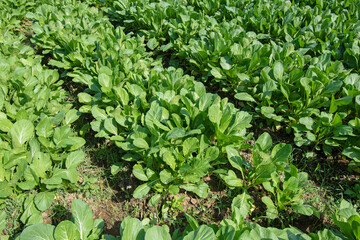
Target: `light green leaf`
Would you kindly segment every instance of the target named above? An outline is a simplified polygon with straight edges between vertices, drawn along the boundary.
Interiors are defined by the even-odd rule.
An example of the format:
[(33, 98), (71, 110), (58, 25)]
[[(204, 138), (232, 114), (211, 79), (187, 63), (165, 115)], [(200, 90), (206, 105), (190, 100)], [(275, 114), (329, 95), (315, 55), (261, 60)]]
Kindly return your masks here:
[(194, 231), (191, 232), (185, 236), (183, 240), (215, 240), (215, 234), (213, 229), (207, 226), (203, 225), (202, 224), (199, 228)]
[(121, 238), (123, 240), (140, 240), (144, 239), (145, 233), (141, 221), (135, 218), (132, 218), (129, 216), (122, 221), (120, 228), (120, 232)]
[(65, 124), (67, 125), (72, 123), (74, 122), (80, 117), (81, 113), (75, 109), (70, 109), (66, 114), (65, 116), (64, 123)]
[(146, 196), (150, 190), (151, 189), (148, 184), (149, 183), (145, 183), (141, 185), (136, 188), (133, 194), (133, 197), (136, 198), (142, 198)]
[(176, 166), (176, 160), (173, 154), (169, 151), (165, 152), (163, 155), (163, 159), (169, 166), (172, 170), (175, 170)]
[(70, 221), (66, 220), (61, 222), (60, 222), (56, 228), (54, 234), (55, 240), (71, 240), (80, 239), (80, 233), (77, 229), (74, 223)]
[(145, 238), (145, 240), (171, 240), (171, 236), (163, 227), (159, 226), (154, 226), (150, 228), (146, 231)]
[(107, 131), (115, 135), (119, 134), (118, 133), (117, 123), (116, 122), (114, 118), (106, 118), (104, 122), (104, 126)]
[(149, 149), (149, 146), (147, 142), (145, 142), (147, 141), (141, 138), (136, 138), (136, 140), (135, 138), (133, 142), (134, 146), (135, 146), (142, 149)]
[(10, 130), (10, 134), (12, 141), (14, 147), (22, 147), (24, 143), (28, 141), (33, 137), (34, 133), (34, 125), (28, 120), (23, 119), (18, 121), (12, 126), (12, 127)]
[(273, 202), (268, 196), (266, 196), (262, 197), (262, 199), (263, 203), (267, 206), (266, 215), (267, 217), (271, 219), (275, 219), (277, 217), (278, 213), (278, 212)]
[(133, 171), (132, 171), (135, 177), (142, 181), (147, 181), (149, 180), (144, 171), (143, 167), (139, 164), (135, 164), (133, 168)]
[(93, 107), (92, 105), (91, 112), (93, 116), (96, 120), (103, 120), (107, 118), (107, 116), (106, 112), (102, 109), (101, 109), (95, 105)]
[(280, 62), (278, 61), (277, 60), (273, 66), (273, 70), (274, 76), (276, 80), (281, 81), (283, 77), (284, 69), (283, 64)]
[(67, 156), (66, 160), (65, 165), (67, 169), (71, 168), (75, 168), (81, 163), (84, 161), (85, 155), (84, 151), (80, 150), (76, 150), (78, 151), (72, 152)]
[(187, 156), (192, 153), (196, 151), (198, 151), (197, 150), (199, 146), (199, 140), (197, 138), (191, 137), (193, 138), (187, 138), (182, 145), (183, 147), (183, 152), (184, 156)]
[(75, 198), (72, 202), (71, 207), (72, 215), (74, 219), (77, 229), (80, 233), (80, 239), (85, 240), (90, 233), (92, 229), (94, 224), (93, 215), (91, 210), (89, 206), (84, 202), (80, 200), (76, 199)]
[(241, 93), (234, 94), (236, 95), (234, 97), (239, 100), (242, 101), (247, 101), (256, 102), (254, 98), (249, 94), (245, 92), (241, 92)]
[(21, 234), (20, 236), (20, 240), (54, 240), (54, 235), (53, 237), (55, 227), (51, 225), (47, 224), (39, 223), (30, 226), (26, 228), (25, 229)]
[(36, 206), (40, 211), (44, 211), (48, 209), (53, 201), (55, 196), (53, 193), (49, 192), (42, 192), (38, 194), (37, 194), (34, 199), (34, 202)]

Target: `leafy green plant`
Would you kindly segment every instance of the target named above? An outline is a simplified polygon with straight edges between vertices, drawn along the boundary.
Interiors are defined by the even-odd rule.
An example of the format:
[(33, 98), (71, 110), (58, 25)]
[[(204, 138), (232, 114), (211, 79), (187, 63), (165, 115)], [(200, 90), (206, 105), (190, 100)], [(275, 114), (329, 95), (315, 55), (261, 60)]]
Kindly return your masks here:
[(102, 219), (98, 219), (94, 220), (91, 210), (87, 204), (80, 200), (74, 199), (71, 205), (72, 217), (71, 221), (67, 220), (60, 222), (56, 227), (50, 224), (38, 223), (29, 226), (24, 229), (20, 235), (20, 240), (41, 239), (57, 240), (64, 239), (76, 239), (82, 240), (89, 239), (99, 239), (101, 235), (103, 229), (104, 223)]
[(273, 149), (271, 150), (273, 143), (271, 137), (268, 133), (263, 133), (256, 141), (253, 148), (252, 159), (252, 163), (246, 160), (237, 150), (230, 146), (226, 147), (227, 156), (228, 160), (232, 167), (240, 171), (241, 177), (240, 179), (233, 170), (222, 169), (215, 171), (220, 174), (220, 176), (230, 188), (240, 188), (246, 190), (252, 187), (254, 187), (268, 181), (272, 176), (272, 174), (278, 171), (283, 171), (288, 164), (288, 160), (292, 150), (291, 146), (283, 143), (275, 145)]
[(291, 209), (297, 213), (308, 215), (313, 215), (313, 207), (304, 203), (304, 200), (302, 199), (303, 189), (305, 187), (308, 175), (304, 172), (299, 173), (295, 166), (291, 165), (290, 164), (290, 168), (281, 175), (277, 172), (273, 172), (271, 178), (271, 182), (264, 182), (263, 187), (272, 194), (273, 200), (267, 196), (262, 197), (262, 201), (267, 207), (266, 216), (272, 220), (278, 216), (279, 212), (287, 209)]

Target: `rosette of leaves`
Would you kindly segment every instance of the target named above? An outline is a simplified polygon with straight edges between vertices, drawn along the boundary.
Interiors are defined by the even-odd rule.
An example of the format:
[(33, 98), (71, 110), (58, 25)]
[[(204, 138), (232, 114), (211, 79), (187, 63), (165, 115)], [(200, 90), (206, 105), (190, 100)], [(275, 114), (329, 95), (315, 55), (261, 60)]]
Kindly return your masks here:
[(271, 174), (271, 181), (266, 182), (262, 183), (263, 187), (272, 194), (272, 198), (266, 196), (262, 197), (262, 201), (267, 207), (266, 216), (272, 219), (276, 218), (280, 212), (287, 209), (291, 209), (297, 213), (305, 215), (313, 215), (313, 207), (304, 203), (304, 200), (302, 199), (303, 189), (306, 185), (306, 182), (308, 177), (307, 173), (303, 172), (299, 173), (295, 166), (291, 165), (287, 170), (279, 175), (278, 171)]
[[(282, 143), (276, 145), (272, 148), (273, 143), (271, 137), (268, 133), (263, 133), (256, 141), (252, 151), (252, 162), (247, 161), (239, 152), (237, 149), (230, 145), (226, 147), (227, 158), (229, 162), (234, 169), (218, 169), (216, 171), (230, 189), (238, 188), (246, 190), (268, 181), (272, 178), (272, 174), (283, 171), (288, 164), (288, 162), (292, 149), (291, 145)], [(235, 168), (238, 172), (234, 172)], [(239, 174), (242, 177), (238, 177)]]

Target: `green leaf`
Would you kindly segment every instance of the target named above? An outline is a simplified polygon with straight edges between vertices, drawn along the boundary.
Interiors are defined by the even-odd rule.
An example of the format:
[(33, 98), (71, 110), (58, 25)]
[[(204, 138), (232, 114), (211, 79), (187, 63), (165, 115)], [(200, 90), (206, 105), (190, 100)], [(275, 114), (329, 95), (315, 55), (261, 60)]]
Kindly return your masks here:
[(55, 227), (51, 225), (47, 224), (39, 223), (30, 226), (26, 228), (25, 229), (20, 235), (20, 240), (54, 240), (54, 235), (53, 237)]
[(183, 240), (215, 240), (215, 234), (213, 229), (207, 226), (203, 225), (202, 224), (199, 228), (194, 231), (191, 232), (184, 237)]
[(123, 220), (121, 224), (120, 231), (121, 239), (124, 240), (143, 240), (145, 235), (145, 232), (142, 225), (141, 221), (135, 218), (131, 218), (130, 215)]
[(80, 232), (80, 238), (85, 240), (90, 233), (92, 229), (94, 224), (93, 215), (91, 210), (89, 206), (84, 202), (80, 200), (76, 199), (75, 198), (72, 202), (71, 206), (72, 216), (73, 218), (78, 231)]
[(118, 133), (117, 123), (116, 122), (114, 118), (106, 118), (104, 122), (104, 126), (107, 131), (115, 135), (119, 134)]
[(174, 180), (175, 179), (172, 175), (170, 171), (166, 169), (165, 169), (161, 171), (159, 175), (160, 177), (161, 182), (164, 184), (168, 184)]
[(2, 198), (6, 198), (10, 196), (12, 193), (12, 189), (8, 184), (6, 181), (1, 181), (0, 184), (0, 199)]
[(6, 118), (0, 118), (0, 131), (7, 132), (9, 132), (13, 125), (13, 123), (9, 120)]
[(234, 94), (236, 95), (234, 97), (239, 100), (242, 101), (247, 101), (256, 102), (254, 98), (249, 94), (245, 92), (241, 92), (241, 93)]
[(184, 213), (187, 220), (187, 221), (193, 230), (196, 230), (199, 226), (199, 225), (195, 218), (185, 212), (186, 213)]
[(195, 184), (190, 184), (182, 185), (182, 186), (186, 191), (190, 191), (195, 193), (196, 194), (200, 197), (202, 198), (206, 198), (208, 195), (209, 190), (209, 186), (205, 183), (201, 181)]
[(176, 166), (176, 160), (173, 154), (169, 151), (165, 152), (163, 155), (163, 159), (168, 166), (173, 170), (175, 170)]
[(80, 150), (76, 150), (78, 151), (72, 152), (67, 156), (66, 160), (65, 165), (67, 169), (71, 168), (75, 168), (81, 163), (84, 161), (85, 155), (84, 151)]
[(65, 116), (64, 123), (66, 125), (70, 124), (74, 122), (80, 117), (81, 113), (75, 109), (70, 109), (66, 114)]
[(48, 209), (53, 201), (55, 196), (53, 193), (49, 192), (42, 192), (38, 194), (37, 194), (34, 199), (34, 202), (36, 206), (40, 211), (44, 211)]
[(222, 68), (226, 70), (230, 70), (232, 66), (232, 62), (230, 58), (227, 56), (223, 57), (221, 57), (220, 60), (220, 64)]
[(144, 183), (144, 184), (138, 186), (135, 190), (133, 194), (133, 197), (136, 198), (142, 198), (146, 196), (147, 195), (151, 188), (150, 188), (148, 183)]
[(275, 79), (279, 81), (282, 80), (284, 71), (284, 68), (282, 63), (278, 61), (276, 61), (273, 67), (273, 71)]
[(147, 142), (145, 142), (147, 141), (141, 138), (135, 138), (133, 142), (134, 145), (139, 148), (144, 149), (149, 149), (149, 146)]
[(142, 181), (147, 181), (149, 180), (145, 173), (143, 168), (142, 165), (138, 164), (135, 164), (133, 168), (133, 171), (132, 171), (135, 177)]
[(185, 133), (185, 129), (181, 127), (178, 127), (173, 129), (168, 132), (167, 137), (169, 139), (177, 139), (182, 138), (184, 137), (186, 132)]
[(34, 125), (28, 120), (23, 119), (18, 121), (12, 126), (12, 127), (10, 130), (10, 134), (12, 141), (14, 147), (22, 147), (24, 143), (28, 141), (33, 137), (34, 131)]
[(145, 240), (171, 240), (171, 236), (163, 227), (159, 226), (153, 226), (147, 230), (145, 236)]
[(7, 224), (6, 217), (7, 219), (7, 215), (5, 211), (1, 211), (0, 214), (0, 232), (2, 232), (5, 228)]
[(292, 151), (292, 148), (290, 144), (287, 144), (281, 143), (276, 145), (275, 145), (271, 153), (271, 159), (275, 162), (282, 162), (287, 163)]
[(61, 222), (60, 222), (56, 228), (54, 234), (55, 240), (69, 240), (80, 239), (80, 233), (77, 229), (74, 223), (70, 221), (66, 220)]
[(147, 43), (148, 48), (152, 50), (154, 50), (159, 44), (159, 42), (155, 39), (157, 38), (151, 38)]
[(259, 146), (261, 150), (265, 152), (265, 151), (269, 150), (272, 146), (273, 143), (270, 135), (266, 132), (263, 133), (263, 134), (259, 136), (255, 143), (255, 144)]
[(149, 201), (149, 205), (151, 206), (155, 206), (160, 202), (162, 198), (161, 194), (155, 194), (154, 197), (153, 195)]
[(40, 121), (36, 127), (36, 134), (39, 136), (46, 138), (50, 137), (54, 131), (52, 123), (52, 121), (49, 117), (45, 117)]
[(243, 156), (240, 155), (236, 149), (230, 146), (227, 146), (226, 149), (227, 156), (229, 161), (232, 166), (233, 167), (241, 171), (243, 170), (244, 166), (244, 162), (246, 161)]
[(93, 107), (92, 105), (91, 112), (93, 116), (96, 120), (103, 120), (107, 118), (107, 116), (106, 112), (102, 109), (101, 109), (95, 105)]
[(310, 117), (303, 117), (299, 119), (299, 122), (305, 126), (308, 130), (312, 130), (312, 127), (314, 123), (314, 120)]
[(199, 147), (199, 140), (197, 138), (191, 137), (193, 138), (187, 138), (182, 145), (183, 147), (183, 152), (184, 156), (187, 156), (192, 153), (197, 151)]
[(99, 83), (101, 86), (104, 92), (105, 92), (109, 91), (112, 87), (112, 80), (111, 76), (108, 75), (104, 73), (100, 73), (98, 77)]
[(277, 217), (278, 213), (278, 212), (273, 202), (269, 197), (265, 196), (263, 197), (262, 198), (263, 203), (267, 206), (266, 215), (267, 217), (271, 219), (275, 219)]
[(292, 208), (294, 211), (300, 214), (306, 215), (307, 216), (311, 216), (313, 214), (313, 210), (312, 210), (311, 206), (305, 205), (293, 205)]
[(82, 92), (78, 94), (78, 98), (80, 103), (91, 103), (92, 100), (92, 96), (86, 93)]

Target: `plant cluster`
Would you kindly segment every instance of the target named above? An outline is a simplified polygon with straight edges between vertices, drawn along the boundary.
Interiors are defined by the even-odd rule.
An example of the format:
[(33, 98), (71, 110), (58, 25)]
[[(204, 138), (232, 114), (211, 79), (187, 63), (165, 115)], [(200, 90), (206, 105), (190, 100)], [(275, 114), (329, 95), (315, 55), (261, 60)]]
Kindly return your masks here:
[[(355, 206), (344, 200), (332, 217), (339, 231), (325, 230), (306, 234), (295, 228), (286, 226), (285, 211), (303, 215), (320, 217), (318, 210), (303, 199), (303, 192), (308, 180), (308, 174), (300, 171), (291, 161), (292, 148), (308, 146), (327, 155), (337, 151), (351, 159), (347, 170), (360, 172), (360, 136), (359, 15), (360, 1), (276, 1), (190, 0), (83, 1), (67, 0), (15, 1), (5, 0), (0, 7), (0, 140), (0, 205), (22, 195), (21, 233), (11, 238), (23, 240), (30, 239), (263, 239), (358, 239), (360, 235), (360, 218)], [(84, 136), (87, 131), (98, 139), (105, 139), (120, 149), (121, 157), (110, 169), (117, 169), (121, 161), (129, 162), (134, 176), (141, 182), (133, 192), (133, 198), (142, 198), (151, 195), (148, 204), (152, 206), (161, 205), (169, 195), (174, 195), (175, 202), (166, 201), (162, 209), (182, 210), (183, 197), (177, 197), (178, 193), (194, 194), (201, 198), (207, 198), (211, 187), (205, 178), (209, 176), (214, 177), (237, 195), (231, 202), (231, 219), (223, 219), (219, 224), (201, 225), (191, 216), (185, 213), (188, 224), (184, 231), (176, 230), (171, 234), (168, 226), (158, 226), (148, 219), (140, 220), (129, 216), (121, 222), (119, 237), (101, 234), (105, 223), (100, 219), (94, 220), (90, 207), (80, 200), (73, 200), (71, 207), (72, 219), (63, 221), (56, 226), (43, 223), (42, 213), (51, 206), (59, 189), (67, 190), (78, 187), (79, 175), (77, 169), (86, 157), (83, 147), (86, 143)], [(261, 217), (269, 220), (280, 219), (284, 229), (261, 226), (248, 220), (254, 209), (254, 197), (250, 194), (261, 191), (261, 200), (267, 211)], [(250, 129), (264, 127), (284, 128), (295, 144), (277, 143), (266, 132), (255, 138)], [(5, 229), (7, 216), (5, 211), (0, 211), (0, 230)], [(251, 159), (244, 158), (243, 149), (251, 152)], [(348, 191), (356, 199), (357, 193)]]

